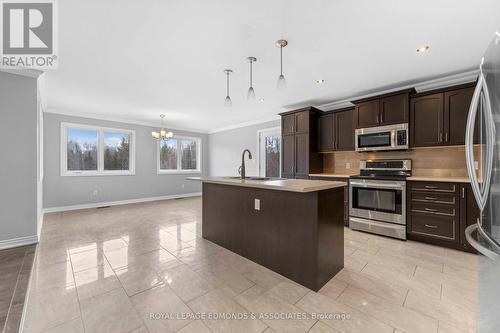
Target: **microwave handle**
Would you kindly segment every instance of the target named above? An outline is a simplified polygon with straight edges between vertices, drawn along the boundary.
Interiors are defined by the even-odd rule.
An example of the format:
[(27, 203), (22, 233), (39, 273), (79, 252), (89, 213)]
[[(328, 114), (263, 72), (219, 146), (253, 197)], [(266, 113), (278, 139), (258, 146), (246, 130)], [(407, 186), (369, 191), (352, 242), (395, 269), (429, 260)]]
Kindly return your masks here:
[(396, 136), (397, 131), (396, 130), (392, 130), (391, 133), (391, 147), (396, 147), (397, 145), (396, 138), (397, 134)]

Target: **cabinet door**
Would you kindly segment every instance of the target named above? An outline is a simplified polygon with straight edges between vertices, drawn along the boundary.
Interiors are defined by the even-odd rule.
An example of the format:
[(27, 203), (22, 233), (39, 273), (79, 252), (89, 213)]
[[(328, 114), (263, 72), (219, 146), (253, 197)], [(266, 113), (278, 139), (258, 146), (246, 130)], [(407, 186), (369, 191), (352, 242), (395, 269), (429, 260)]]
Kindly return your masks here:
[(297, 178), (303, 178), (307, 179), (309, 175), (309, 133), (303, 133), (301, 134), (295, 134), (295, 146), (294, 157), (295, 165), (294, 176)]
[(379, 125), (379, 100), (368, 101), (356, 104), (355, 109), (355, 118), (356, 128), (361, 128), (377, 126)]
[(309, 111), (302, 111), (304, 112), (299, 112), (295, 114), (295, 133), (300, 133), (309, 132), (309, 119), (310, 115)]
[(410, 112), (411, 120), (411, 146), (416, 147), (435, 146), (443, 144), (443, 137), (444, 125), (443, 127), (444, 111), (443, 94), (440, 93), (411, 99), (411, 108)]
[(295, 114), (290, 114), (282, 116), (282, 133), (283, 135), (292, 134), (295, 132)]
[(319, 151), (323, 152), (334, 151), (334, 114), (330, 114), (319, 117)]
[(282, 138), (282, 178), (294, 178), (294, 166), (295, 136), (293, 135), (284, 135)]
[(465, 251), (476, 252), (469, 244), (465, 238), (465, 228), (471, 225), (476, 223), (479, 218), (481, 213), (476, 201), (470, 184), (464, 184), (461, 189), (462, 193), (461, 210), (461, 243)]
[(335, 150), (340, 151), (354, 151), (354, 126), (353, 122), (354, 110), (348, 110), (335, 113), (335, 130), (334, 128), (335, 136), (335, 141), (336, 143)]
[(446, 92), (444, 94), (444, 113), (445, 143), (451, 145), (461, 145), (465, 144), (465, 133), (468, 114), (470, 105), (474, 91), (473, 87)]
[(409, 118), (409, 93), (404, 94), (386, 97), (380, 100), (380, 124), (383, 125), (407, 123)]

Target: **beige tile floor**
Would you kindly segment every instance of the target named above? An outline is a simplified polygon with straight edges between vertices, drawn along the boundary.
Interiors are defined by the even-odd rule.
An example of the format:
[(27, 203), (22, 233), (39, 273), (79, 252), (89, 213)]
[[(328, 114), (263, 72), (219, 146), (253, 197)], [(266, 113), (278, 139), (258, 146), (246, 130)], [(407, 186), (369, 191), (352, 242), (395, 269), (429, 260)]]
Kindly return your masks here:
[[(23, 332), (341, 332), (474, 332), (476, 327), (477, 287), (477, 256), (411, 241), (404, 242), (345, 229), (345, 268), (317, 293), (309, 290), (267, 269), (201, 238), (201, 198), (193, 198), (51, 214), (45, 216), (41, 242), (37, 248)], [(223, 314), (232, 314), (233, 318), (220, 319)]]

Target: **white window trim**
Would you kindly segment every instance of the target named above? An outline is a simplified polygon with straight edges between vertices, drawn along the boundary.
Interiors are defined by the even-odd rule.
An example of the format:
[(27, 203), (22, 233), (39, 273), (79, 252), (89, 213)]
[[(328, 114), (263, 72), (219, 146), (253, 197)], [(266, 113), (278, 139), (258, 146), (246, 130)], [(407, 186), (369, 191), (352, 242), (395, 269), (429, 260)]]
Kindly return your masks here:
[[(178, 155), (177, 162), (177, 169), (173, 170), (164, 170), (160, 169), (160, 140), (157, 141), (157, 149), (156, 147), (157, 155), (157, 174), (160, 175), (188, 174), (199, 174), (203, 172), (201, 167), (202, 161), (202, 139), (199, 137), (179, 136), (175, 136), (170, 139), (177, 139), (177, 151)], [(197, 170), (181, 170), (182, 160), (181, 162), (181, 157), (180, 140), (192, 140), (196, 141), (198, 149), (197, 150)]]
[[(87, 125), (74, 123), (61, 122), (61, 162), (60, 166), (61, 170), (61, 176), (112, 176), (135, 175), (135, 157), (136, 137), (135, 130)], [(68, 128), (87, 130), (95, 131), (98, 132), (97, 149), (98, 147), (98, 169), (95, 171), (91, 170), (85, 171), (73, 171), (67, 170), (67, 136)], [(130, 145), (129, 170), (104, 170), (104, 132), (123, 133), (130, 134)]]

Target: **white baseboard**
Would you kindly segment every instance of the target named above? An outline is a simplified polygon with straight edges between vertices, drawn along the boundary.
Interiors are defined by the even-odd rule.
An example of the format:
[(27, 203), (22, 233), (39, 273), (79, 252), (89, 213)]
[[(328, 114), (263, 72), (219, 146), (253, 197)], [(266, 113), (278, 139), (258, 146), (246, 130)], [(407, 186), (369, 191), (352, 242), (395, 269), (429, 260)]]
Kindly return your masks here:
[(75, 210), (95, 208), (107, 206), (112, 206), (130, 204), (146, 202), (175, 199), (200, 196), (203, 194), (200, 192), (195, 193), (191, 193), (181, 194), (162, 196), (142, 198), (125, 200), (106, 202), (101, 202), (85, 204), (55, 207), (44, 208), (42, 213), (48, 213), (68, 211)]
[(22, 246), (28, 245), (35, 244), (38, 242), (38, 238), (37, 234), (32, 236), (27, 236), (13, 239), (5, 240), (0, 241), (0, 250), (12, 248)]

